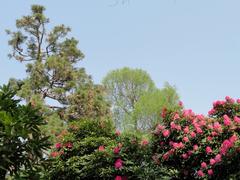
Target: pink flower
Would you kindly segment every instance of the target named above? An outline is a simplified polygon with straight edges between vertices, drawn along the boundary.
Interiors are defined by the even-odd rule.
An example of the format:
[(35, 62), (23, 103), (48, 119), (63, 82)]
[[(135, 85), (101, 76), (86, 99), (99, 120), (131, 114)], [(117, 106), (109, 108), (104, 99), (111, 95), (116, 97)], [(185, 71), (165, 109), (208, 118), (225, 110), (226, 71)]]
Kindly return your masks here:
[(105, 149), (105, 147), (103, 146), (99, 146), (98, 150), (101, 152), (103, 152)]
[(201, 115), (197, 115), (197, 119), (202, 120), (200, 121), (205, 121), (205, 118), (203, 114), (199, 114)]
[(181, 107), (183, 107), (183, 102), (181, 101), (179, 101), (178, 105)]
[(176, 128), (176, 124), (173, 122), (170, 123), (171, 129), (175, 129)]
[(179, 144), (175, 142), (173, 143), (172, 144), (173, 148), (175, 149), (179, 148)]
[(205, 126), (206, 125), (206, 121), (205, 120), (201, 120), (200, 122), (199, 120), (199, 125), (201, 126)]
[(180, 125), (176, 125), (175, 129), (179, 131), (182, 129)]
[(55, 146), (56, 149), (60, 149), (62, 146), (62, 144), (60, 143), (56, 143)]
[(194, 151), (197, 151), (198, 149), (198, 145), (194, 145), (193, 148)]
[(189, 158), (188, 157), (188, 154), (184, 153), (183, 155), (182, 153), (182, 158), (185, 159)]
[(188, 117), (193, 115), (193, 113), (191, 109), (187, 110), (183, 110), (183, 117), (187, 118)]
[(161, 117), (164, 118), (166, 117), (167, 109), (165, 108), (162, 109)]
[(188, 153), (189, 156), (191, 156), (193, 152), (192, 150), (189, 150)]
[(238, 140), (238, 136), (235, 134), (233, 134), (229, 139), (229, 141), (233, 144)]
[(183, 140), (185, 142), (189, 142), (189, 141), (188, 137), (184, 137)]
[(159, 124), (158, 123), (157, 128), (159, 131), (160, 131), (166, 128), (164, 127), (166, 126), (163, 126)]
[(53, 152), (49, 155), (54, 158), (58, 156), (60, 154), (57, 152)]
[(185, 134), (189, 133), (189, 126), (186, 126), (183, 130)]
[(221, 162), (221, 157), (223, 157), (219, 154), (217, 154), (214, 159), (216, 162), (217, 163)]
[(141, 145), (144, 146), (148, 145), (149, 143), (150, 142), (146, 139), (144, 139), (141, 141)]
[(222, 131), (222, 127), (220, 123), (218, 122), (214, 122), (213, 127), (214, 130), (218, 131)]
[(170, 131), (168, 130), (164, 130), (162, 133), (164, 137), (168, 137), (170, 135)]
[(207, 139), (207, 141), (212, 141), (213, 138), (210, 136), (208, 136)]
[(162, 146), (166, 143), (164, 142), (161, 142), (159, 143), (161, 147)]
[(210, 159), (210, 165), (214, 166), (213, 165), (217, 162), (213, 159)]
[(225, 103), (225, 101), (219, 101), (219, 100), (213, 103), (214, 108), (215, 107), (218, 106), (226, 104)]
[(172, 149), (167, 152), (169, 155), (173, 155), (175, 151), (175, 149)]
[(123, 161), (121, 159), (117, 159), (115, 162), (115, 165), (114, 165), (116, 169), (121, 169), (123, 166)]
[(237, 99), (237, 103), (240, 104), (240, 99)]
[(229, 117), (226, 115), (223, 116), (224, 120), (224, 125), (229, 126), (231, 125), (231, 121)]
[(122, 177), (121, 176), (117, 176), (116, 175), (115, 180), (122, 180)]
[(234, 116), (234, 120), (236, 123), (240, 123), (240, 118), (236, 116)]
[(208, 170), (208, 175), (211, 176), (213, 175), (213, 170), (211, 169)]
[(213, 129), (213, 125), (211, 124), (210, 123), (207, 127), (209, 128), (207, 129)]
[(216, 111), (214, 110), (216, 109), (212, 109), (209, 111), (208, 112), (209, 117), (210, 115), (214, 115)]
[(184, 145), (181, 141), (179, 144), (178, 142), (178, 147), (181, 148), (185, 147), (184, 146)]
[(225, 99), (226, 101), (232, 104), (235, 102), (234, 99), (230, 98), (232, 97), (226, 96)]
[(173, 120), (181, 119), (180, 118), (180, 117), (178, 113), (176, 113), (173, 118)]
[(216, 101), (214, 102), (213, 103), (213, 107), (215, 108), (218, 104), (218, 102)]
[(212, 151), (211, 147), (207, 146), (206, 149), (206, 153), (208, 154), (212, 153)]
[(201, 168), (206, 169), (207, 168), (207, 164), (204, 162), (201, 163)]
[(221, 154), (225, 155), (227, 152), (229, 148), (232, 148), (230, 147), (234, 144), (232, 142), (227, 139), (228, 140), (224, 140), (224, 142), (223, 142), (221, 147), (220, 150), (220, 154)]
[(69, 148), (70, 150), (73, 146), (74, 145), (70, 142), (69, 142), (65, 144), (65, 147)]
[(232, 145), (231, 141), (228, 140), (224, 140), (223, 144), (223, 148), (224, 147), (230, 148)]
[(115, 147), (113, 151), (115, 155), (116, 154), (120, 154), (119, 153), (121, 149), (120, 147)]
[(115, 134), (116, 136), (120, 136), (121, 134), (122, 133), (118, 130), (116, 130)]
[(205, 175), (202, 170), (198, 170), (200, 171), (197, 171), (198, 176), (200, 177), (204, 177)]
[(181, 130), (181, 126), (176, 124), (173, 122), (170, 123), (171, 129)]
[(162, 158), (164, 159), (162, 160), (166, 160), (165, 161), (169, 159), (169, 153), (165, 153)]
[(219, 134), (216, 132), (212, 132), (211, 135), (213, 136), (217, 136)]
[(192, 131), (190, 134), (192, 138), (195, 138), (196, 137), (196, 133)]
[(197, 127), (196, 130), (197, 134), (202, 134), (203, 132), (201, 128), (199, 127)]

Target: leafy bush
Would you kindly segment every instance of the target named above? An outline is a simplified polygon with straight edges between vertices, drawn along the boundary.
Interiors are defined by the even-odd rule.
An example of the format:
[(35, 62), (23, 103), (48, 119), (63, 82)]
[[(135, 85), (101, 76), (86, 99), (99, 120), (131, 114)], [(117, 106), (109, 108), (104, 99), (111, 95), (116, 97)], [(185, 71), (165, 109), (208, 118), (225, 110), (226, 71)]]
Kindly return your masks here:
[(14, 99), (15, 92), (10, 89), (9, 86), (4, 86), (0, 88), (0, 154), (1, 158), (0, 163), (0, 179), (4, 179), (8, 171), (12, 175), (18, 175), (20, 170), (30, 171), (34, 172), (35, 167), (40, 164), (43, 157), (43, 153), (49, 146), (48, 137), (44, 136), (40, 131), (39, 127), (45, 123), (38, 111), (29, 105), (20, 105), (18, 100)]
[(113, 130), (112, 124), (110, 120), (82, 120), (73, 122), (68, 125), (69, 127), (67, 132), (65, 132), (63, 136), (60, 136), (60, 142), (55, 145), (51, 154), (51, 157), (53, 160), (52, 166), (48, 172), (48, 176), (52, 179), (67, 179), (71, 178), (76, 179), (88, 179), (97, 178), (102, 176), (106, 177), (105, 173), (106, 169), (102, 170), (108, 164), (108, 160), (104, 161), (103, 154), (98, 151), (100, 145), (106, 146), (112, 144), (114, 135)]
[(236, 166), (239, 159), (239, 153), (240, 148), (239, 144), (240, 110), (240, 100), (237, 100), (237, 104), (233, 99), (226, 97), (226, 101), (218, 101), (214, 103), (214, 107), (209, 113), (210, 117), (205, 117), (202, 115), (197, 115), (190, 110), (185, 110), (178, 112), (171, 112), (166, 121), (167, 123), (157, 126), (153, 133), (153, 140), (155, 152), (157, 155), (159, 161), (168, 167), (175, 167), (179, 172), (179, 178), (212, 178), (217, 179), (228, 178), (231, 176), (240, 176), (233, 173), (239, 173), (239, 165)]
[(240, 175), (239, 155), (240, 149), (239, 131), (240, 127), (240, 99), (235, 102), (232, 98), (226, 97), (226, 101), (216, 101), (213, 105), (213, 109), (209, 111), (209, 116), (196, 114), (191, 110), (179, 109), (172, 112), (164, 108), (160, 118), (163, 123), (157, 125), (151, 134), (144, 134), (140, 132), (122, 133), (115, 131), (109, 121), (91, 120), (73, 123), (69, 126), (69, 130), (62, 137), (62, 141), (56, 145), (52, 154), (53, 163), (52, 168), (49, 173), (51, 179), (69, 179), (69, 178), (82, 179), (161, 179), (239, 179)]

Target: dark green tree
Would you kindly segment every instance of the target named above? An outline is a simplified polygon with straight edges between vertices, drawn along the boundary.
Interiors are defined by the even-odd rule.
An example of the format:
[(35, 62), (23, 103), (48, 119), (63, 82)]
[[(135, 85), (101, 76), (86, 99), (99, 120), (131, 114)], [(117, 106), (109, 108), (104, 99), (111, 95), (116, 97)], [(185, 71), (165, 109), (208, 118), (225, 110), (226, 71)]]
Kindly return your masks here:
[(34, 108), (30, 105), (19, 105), (20, 100), (17, 100), (13, 97), (15, 96), (15, 92), (11, 90), (9, 86), (4, 86), (0, 88), (0, 179), (5, 179), (5, 177), (8, 172), (12, 175), (18, 174), (20, 169), (29, 169), (33, 171), (34, 166), (39, 165), (43, 159), (44, 151), (48, 149), (49, 145), (48, 137), (43, 134), (39, 128), (41, 125), (45, 124), (44, 118), (40, 115), (39, 111)]
[[(103, 99), (103, 95), (102, 87), (94, 84), (90, 76), (86, 74), (85, 69), (78, 66), (78, 63), (84, 58), (84, 54), (78, 49), (78, 41), (74, 38), (67, 36), (71, 29), (63, 25), (54, 26), (50, 31), (48, 27), (49, 20), (44, 14), (45, 7), (38, 5), (33, 5), (31, 9), (31, 14), (18, 19), (16, 22), (17, 31), (6, 30), (10, 36), (9, 45), (11, 46), (12, 50), (9, 57), (21, 62), (25, 62), (26, 66), (27, 78), (21, 80), (11, 79), (10, 82), (13, 88), (19, 88), (18, 95), (34, 106), (41, 108), (50, 123), (48, 124), (58, 124), (63, 126), (58, 119), (70, 120), (68, 119), (75, 120), (83, 118), (92, 118), (105, 116), (108, 112), (108, 105)], [(59, 118), (55, 115), (57, 113)]]

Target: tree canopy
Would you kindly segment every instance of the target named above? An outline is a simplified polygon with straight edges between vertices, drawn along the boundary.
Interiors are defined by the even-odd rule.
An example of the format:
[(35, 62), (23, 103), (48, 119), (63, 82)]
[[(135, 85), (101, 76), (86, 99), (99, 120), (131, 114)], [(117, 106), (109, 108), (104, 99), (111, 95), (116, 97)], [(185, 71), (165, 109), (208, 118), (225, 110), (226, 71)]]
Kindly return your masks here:
[(112, 106), (113, 116), (115, 123), (118, 128), (121, 128), (123, 120), (125, 116), (130, 115), (133, 110), (136, 103), (139, 99), (144, 93), (154, 91), (155, 87), (154, 83), (148, 73), (140, 69), (131, 69), (127, 67), (124, 68), (115, 70), (109, 72), (104, 78), (102, 82), (106, 90), (107, 95), (107, 99), (111, 102)]
[[(71, 29), (64, 25), (58, 25), (49, 30), (48, 29), (49, 19), (44, 15), (45, 7), (38, 5), (33, 5), (31, 9), (31, 14), (16, 20), (17, 31), (6, 30), (10, 37), (9, 44), (12, 48), (12, 52), (9, 53), (9, 57), (21, 62), (27, 62), (26, 67), (26, 71), (28, 75), (24, 80), (12, 80), (10, 81), (13, 86), (17, 87), (21, 86), (18, 95), (23, 98), (28, 102), (31, 102), (34, 106), (38, 105), (51, 110), (58, 110), (62, 119), (77, 119), (92, 116), (104, 116), (108, 112), (107, 104), (104, 104), (102, 96), (102, 88), (98, 85), (94, 84), (90, 76), (86, 74), (85, 69), (78, 67), (78, 63), (84, 58), (84, 55), (78, 47), (78, 42), (75, 38), (67, 36)], [(102, 104), (98, 102), (102, 100)]]
[(134, 127), (134, 129), (147, 130), (152, 129), (156, 124), (161, 122), (161, 117), (160, 115), (163, 109), (168, 109), (173, 111), (179, 109), (178, 103), (179, 101), (179, 97), (177, 93), (175, 88), (166, 83), (164, 87), (165, 88), (155, 90), (155, 91), (148, 93), (147, 93), (140, 97), (139, 101), (136, 104), (131, 116), (128, 120), (128, 122), (125, 122), (125, 126), (130, 125), (128, 128)]

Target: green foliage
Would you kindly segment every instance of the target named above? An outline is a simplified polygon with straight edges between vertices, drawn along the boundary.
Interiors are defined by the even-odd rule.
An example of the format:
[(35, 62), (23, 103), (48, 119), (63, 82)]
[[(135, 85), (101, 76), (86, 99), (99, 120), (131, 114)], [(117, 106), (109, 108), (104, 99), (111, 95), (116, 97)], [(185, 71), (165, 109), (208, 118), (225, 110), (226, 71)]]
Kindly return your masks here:
[(0, 177), (4, 178), (7, 172), (10, 172), (10, 174), (18, 174), (20, 169), (32, 169), (36, 165), (40, 163), (43, 157), (43, 153), (49, 146), (48, 137), (43, 135), (39, 128), (40, 126), (46, 123), (40, 115), (39, 111), (33, 108), (29, 105), (25, 106), (19, 104), (20, 100), (14, 100), (15, 92), (11, 90), (9, 86), (3, 86), (0, 90), (0, 153), (1, 157), (0, 166)]
[(103, 84), (107, 92), (107, 99), (112, 103), (114, 121), (117, 128), (122, 128), (122, 121), (124, 120), (125, 116), (130, 115), (130, 114), (133, 110), (136, 103), (139, 99), (144, 93), (153, 91), (155, 88), (154, 82), (153, 82), (148, 73), (140, 69), (132, 69), (125, 67), (125, 68), (114, 70), (108, 73), (103, 80)]
[(165, 84), (165, 87), (161, 90), (159, 89), (149, 93), (146, 93), (140, 97), (139, 101), (136, 103), (133, 111), (130, 117), (125, 119), (129, 122), (125, 122), (124, 124), (126, 128), (124, 129), (133, 129), (130, 127), (134, 127), (134, 129), (148, 130), (153, 128), (157, 123), (159, 123), (161, 111), (165, 108), (173, 111), (179, 109), (178, 102), (179, 102), (179, 98), (177, 92), (176, 94), (176, 89), (168, 84)]
[[(109, 171), (106, 169), (104, 169), (107, 163), (103, 158), (103, 154), (102, 154), (97, 151), (98, 147), (102, 145), (106, 146), (112, 144), (114, 135), (113, 130), (112, 122), (109, 120), (92, 120), (89, 119), (85, 120), (72, 122), (67, 126), (69, 126), (68, 131), (60, 140), (60, 141), (53, 150), (52, 155), (57, 154), (57, 156), (53, 156), (53, 163), (49, 169), (48, 176), (52, 179), (67, 179), (71, 178), (78, 179), (90, 179), (103, 176), (105, 172), (101, 170)], [(69, 149), (69, 143), (72, 145)]]
[[(108, 120), (101, 121), (93, 120), (95, 121), (88, 120), (78, 122), (73, 122), (69, 127), (69, 132), (65, 135), (61, 142), (57, 144), (52, 153), (53, 157), (53, 162), (48, 172), (48, 178), (53, 179), (112, 179), (118, 176), (125, 177), (129, 179), (163, 179), (169, 178), (171, 173), (165, 169), (160, 165), (156, 166), (155, 162), (151, 161), (152, 157), (152, 147), (148, 139), (145, 138), (143, 133), (125, 133), (121, 135), (117, 132), (114, 134), (112, 126)], [(119, 158), (123, 163), (121, 168), (116, 168), (116, 162)], [(70, 149), (67, 145), (70, 141), (72, 145)]]
[(108, 107), (101, 96), (102, 96), (102, 90), (98, 86), (94, 85), (89, 75), (87, 75), (84, 69), (77, 67), (77, 63), (83, 59), (84, 57), (83, 53), (78, 49), (78, 41), (72, 37), (67, 37), (71, 29), (63, 25), (54, 26), (49, 32), (47, 27), (49, 20), (44, 14), (45, 7), (33, 4), (32, 9), (32, 13), (17, 20), (16, 25), (18, 31), (14, 32), (7, 30), (7, 32), (10, 36), (9, 44), (12, 48), (12, 51), (9, 56), (21, 62), (27, 62), (26, 66), (27, 78), (21, 81), (11, 79), (11, 84), (15, 87), (20, 84), (18, 95), (34, 105), (41, 105), (43, 109), (47, 108), (53, 110), (59, 109), (65, 113), (64, 116), (60, 116), (61, 119), (77, 119), (86, 117), (91, 118), (102, 115), (103, 116), (107, 113)]
[(43, 127), (44, 131), (51, 135), (53, 140), (65, 127), (66, 122), (70, 120), (78, 120), (86, 118), (102, 118), (109, 115), (109, 106), (104, 99), (103, 92), (103, 88), (99, 85), (94, 84), (90, 76), (86, 74), (85, 69), (78, 66), (78, 64), (84, 57), (84, 55), (78, 47), (78, 41), (74, 38), (67, 35), (72, 30), (64, 25), (55, 25), (52, 29), (48, 28), (49, 20), (44, 14), (45, 8), (39, 5), (33, 5), (31, 9), (31, 14), (16, 20), (16, 25), (17, 31), (6, 30), (10, 37), (9, 44), (13, 51), (8, 56), (20, 62), (25, 62), (26, 66), (27, 77), (22, 80), (11, 79), (9, 82), (11, 84), (11, 88), (17, 90), (17, 95), (28, 103), (37, 108), (39, 108), (42, 114), (49, 124)]

